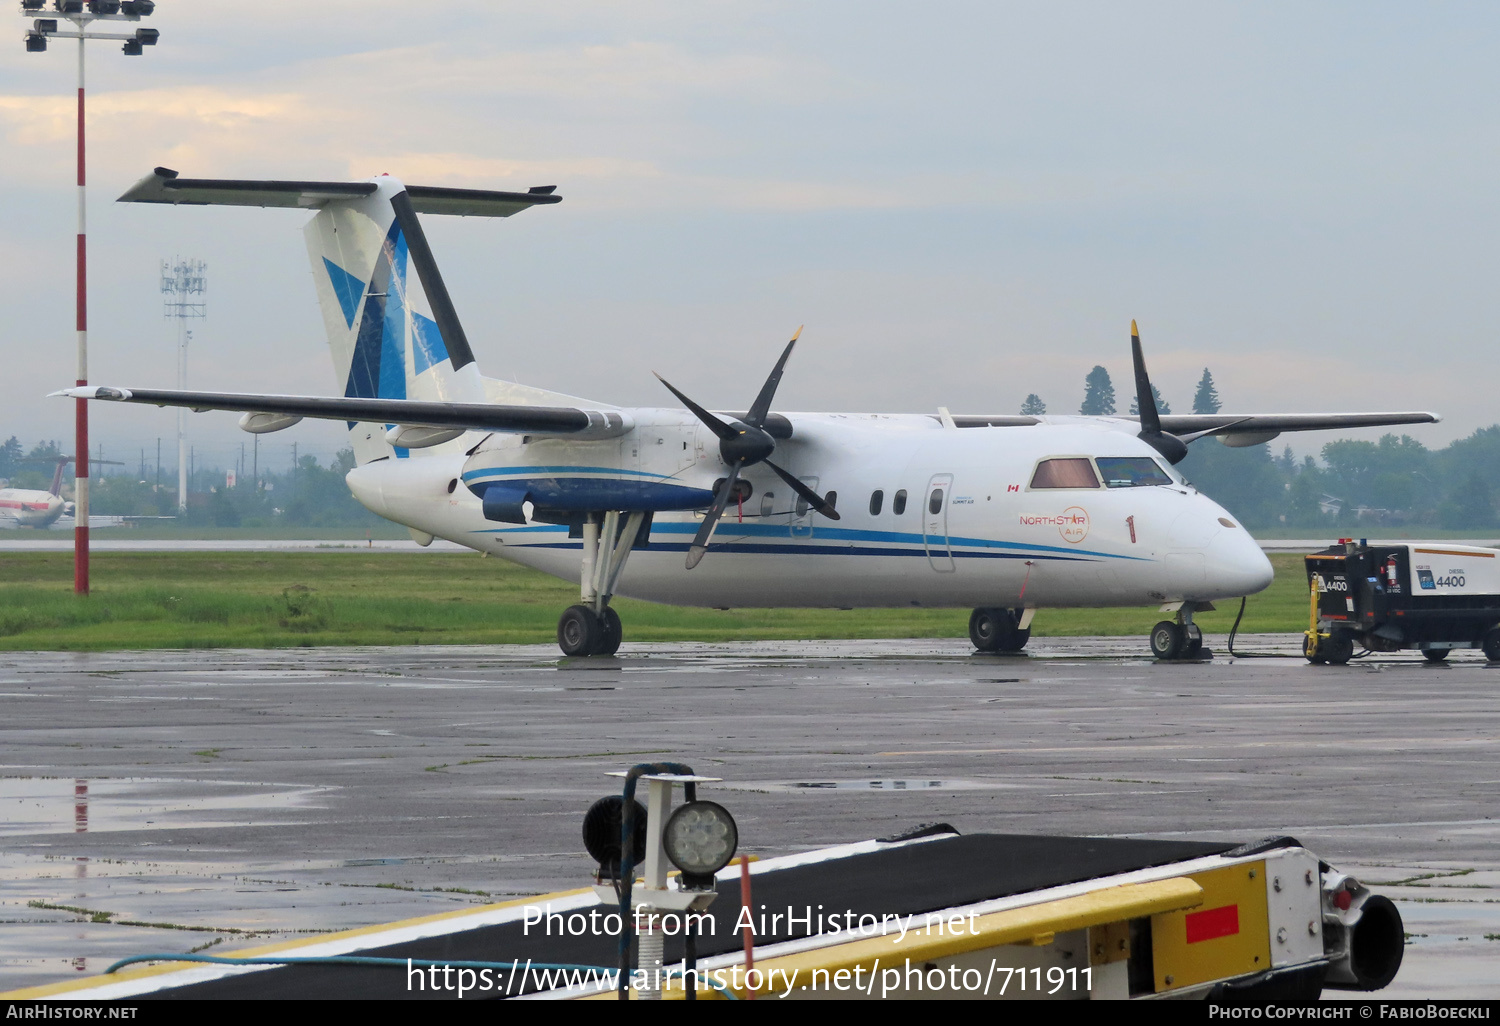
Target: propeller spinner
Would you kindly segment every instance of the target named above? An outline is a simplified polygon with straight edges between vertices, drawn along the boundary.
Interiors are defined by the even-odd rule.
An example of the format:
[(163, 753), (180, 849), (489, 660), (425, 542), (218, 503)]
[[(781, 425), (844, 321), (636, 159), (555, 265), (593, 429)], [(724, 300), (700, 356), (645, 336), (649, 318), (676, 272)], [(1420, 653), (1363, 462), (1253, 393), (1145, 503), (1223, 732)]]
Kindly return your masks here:
[(720, 455), (729, 469), (689, 549), (685, 566), (691, 570), (701, 561), (721, 515), (734, 495), (739, 474), (747, 467), (763, 462), (817, 512), (832, 520), (840, 519), (836, 510), (815, 492), (768, 458), (775, 452), (775, 439), (764, 429), (770, 406), (785, 366), (801, 332), (800, 326), (787, 345), (748, 412), (743, 418), (726, 422), (694, 402), (658, 374), (658, 379), (720, 439)]

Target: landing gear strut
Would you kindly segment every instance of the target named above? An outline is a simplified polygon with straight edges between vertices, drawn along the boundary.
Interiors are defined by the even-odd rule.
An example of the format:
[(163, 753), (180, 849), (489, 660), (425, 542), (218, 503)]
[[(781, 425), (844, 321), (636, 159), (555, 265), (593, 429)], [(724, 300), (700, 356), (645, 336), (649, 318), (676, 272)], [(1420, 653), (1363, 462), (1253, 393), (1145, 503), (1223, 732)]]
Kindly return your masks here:
[(1157, 622), (1150, 635), (1150, 644), (1154, 657), (1164, 661), (1194, 661), (1211, 657), (1211, 651), (1204, 649), (1201, 629), (1192, 622), (1196, 604), (1189, 600), (1179, 608), (1174, 619)]
[(1030, 621), (1033, 610), (1017, 610), (1005, 608), (986, 607), (975, 609), (971, 615), (969, 625), (970, 638), (975, 648), (982, 652), (1018, 652), (1025, 646), (1030, 636)]
[(581, 566), (581, 602), (565, 610), (558, 623), (557, 641), (564, 654), (570, 656), (613, 655), (621, 644), (623, 633), (620, 617), (609, 605), (621, 573), (636, 542), (645, 519), (645, 513), (637, 512), (626, 514), (622, 528), (622, 513), (615, 511), (602, 514), (589, 514), (583, 525), (583, 554)]

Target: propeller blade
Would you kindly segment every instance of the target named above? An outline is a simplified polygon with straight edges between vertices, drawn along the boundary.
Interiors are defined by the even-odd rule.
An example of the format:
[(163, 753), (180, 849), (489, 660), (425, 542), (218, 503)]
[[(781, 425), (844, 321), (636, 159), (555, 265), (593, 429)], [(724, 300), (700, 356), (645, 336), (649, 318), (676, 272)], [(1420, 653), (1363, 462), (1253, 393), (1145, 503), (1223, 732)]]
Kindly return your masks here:
[(834, 520), (841, 519), (839, 513), (820, 496), (814, 491), (788, 472), (769, 460), (763, 460), (764, 464), (769, 467), (801, 497), (807, 501), (817, 512), (829, 519)]
[(1144, 360), (1142, 347), (1136, 323), (1132, 319), (1131, 332), (1132, 352), (1137, 399), (1141, 428), (1143, 433), (1158, 434), (1161, 430), (1160, 419)]
[(747, 414), (746, 423), (758, 428), (763, 428), (771, 403), (789, 357), (804, 327), (800, 325), (786, 347)]
[(690, 546), (685, 565), (688, 570), (695, 568), (702, 559), (720, 518), (729, 500), (733, 496), (740, 471), (740, 465), (734, 465), (725, 479)]
[(1137, 436), (1159, 452), (1174, 466), (1187, 456), (1187, 441), (1161, 429), (1161, 422), (1154, 395), (1145, 364), (1142, 347), (1136, 322), (1132, 319), (1131, 332), (1133, 364), (1141, 429)]
[(741, 433), (716, 416), (694, 402), (673, 386), (660, 375), (653, 372), (664, 385), (691, 411), (722, 440), (736, 437)]

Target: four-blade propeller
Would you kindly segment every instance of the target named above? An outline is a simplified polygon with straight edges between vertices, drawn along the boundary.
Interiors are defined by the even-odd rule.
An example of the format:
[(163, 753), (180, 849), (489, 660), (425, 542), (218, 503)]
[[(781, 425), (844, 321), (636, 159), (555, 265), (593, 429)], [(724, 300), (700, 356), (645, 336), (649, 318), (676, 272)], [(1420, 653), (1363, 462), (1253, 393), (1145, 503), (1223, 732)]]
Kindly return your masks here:
[(816, 511), (829, 519), (838, 520), (840, 515), (825, 499), (769, 458), (775, 450), (775, 439), (764, 429), (771, 404), (785, 366), (801, 332), (800, 326), (787, 345), (748, 412), (743, 418), (727, 422), (695, 403), (658, 374), (658, 379), (703, 423), (719, 437), (721, 457), (730, 470), (720, 484), (713, 501), (690, 547), (686, 560), (686, 569), (692, 569), (701, 561), (720, 517), (735, 494), (740, 473), (747, 467), (763, 462)]

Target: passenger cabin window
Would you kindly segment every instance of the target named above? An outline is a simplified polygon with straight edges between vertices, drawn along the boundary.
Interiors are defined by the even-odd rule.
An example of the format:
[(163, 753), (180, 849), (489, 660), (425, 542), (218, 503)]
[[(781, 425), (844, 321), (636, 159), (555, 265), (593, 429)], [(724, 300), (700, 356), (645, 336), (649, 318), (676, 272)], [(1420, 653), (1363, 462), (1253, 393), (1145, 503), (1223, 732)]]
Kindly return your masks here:
[(928, 506), (930, 514), (936, 514), (940, 512), (943, 506), (944, 492), (943, 488), (935, 488), (931, 494)]
[(1088, 459), (1084, 458), (1060, 458), (1040, 461), (1032, 478), (1030, 487), (1034, 489), (1095, 489), (1099, 487), (1099, 482)]
[(1117, 488), (1168, 485), (1175, 483), (1151, 457), (1121, 457), (1117, 458), (1101, 457), (1096, 460), (1101, 475), (1107, 488)]
[(837, 490), (830, 490), (824, 497), (824, 501), (829, 508), (836, 511), (837, 495)]
[(879, 515), (881, 511), (883, 503), (883, 490), (875, 490), (870, 497), (869, 508), (870, 515), (875, 516)]
[(763, 494), (760, 510), (761, 517), (768, 517), (772, 515), (774, 507), (775, 493), (771, 491), (768, 491)]
[(904, 514), (907, 502), (907, 491), (903, 489), (897, 491), (893, 498), (892, 510), (893, 514), (898, 516)]
[(795, 504), (795, 513), (798, 518), (805, 516), (808, 512), (809, 506), (807, 499), (799, 494)]

